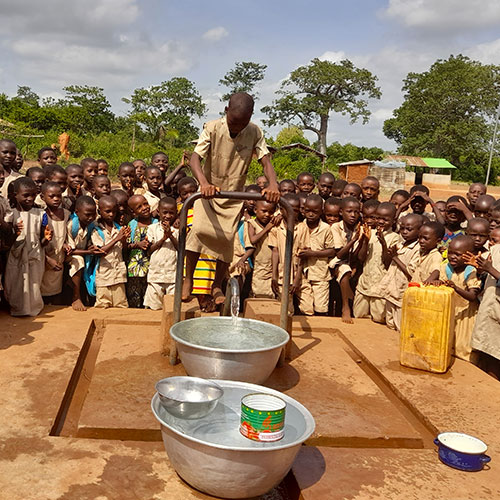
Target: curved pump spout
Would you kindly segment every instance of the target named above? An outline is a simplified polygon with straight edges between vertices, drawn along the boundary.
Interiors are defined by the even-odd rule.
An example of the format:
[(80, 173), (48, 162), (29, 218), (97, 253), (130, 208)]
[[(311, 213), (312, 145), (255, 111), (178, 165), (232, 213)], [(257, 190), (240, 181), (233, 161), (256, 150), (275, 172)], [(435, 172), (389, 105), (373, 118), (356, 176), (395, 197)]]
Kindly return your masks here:
[(226, 290), (226, 297), (223, 312), (223, 316), (228, 316), (230, 315), (234, 318), (238, 317), (240, 304), (240, 290), (238, 281), (235, 277), (231, 277), (228, 283)]

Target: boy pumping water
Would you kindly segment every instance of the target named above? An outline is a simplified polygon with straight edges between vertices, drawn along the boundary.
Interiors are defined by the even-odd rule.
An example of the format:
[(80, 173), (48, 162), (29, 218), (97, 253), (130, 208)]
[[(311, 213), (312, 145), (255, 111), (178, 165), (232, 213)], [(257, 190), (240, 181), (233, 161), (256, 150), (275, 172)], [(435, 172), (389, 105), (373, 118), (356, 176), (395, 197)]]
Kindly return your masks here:
[(190, 161), (191, 171), (199, 182), (202, 199), (196, 202), (194, 208), (193, 225), (186, 242), (186, 274), (181, 297), (185, 302), (190, 299), (193, 287), (193, 275), (200, 252), (215, 256), (217, 260), (216, 274), (212, 287), (212, 294), (216, 304), (221, 304), (225, 301), (221, 285), (232, 259), (233, 240), (241, 210), (242, 201), (213, 198), (218, 191), (243, 191), (248, 170), (254, 151), (270, 184), (262, 192), (268, 202), (277, 203), (280, 197), (276, 176), (262, 132), (258, 126), (250, 122), (254, 106), (254, 100), (249, 94), (242, 92), (232, 95), (225, 110), (226, 114), (223, 118), (209, 122), (205, 126)]

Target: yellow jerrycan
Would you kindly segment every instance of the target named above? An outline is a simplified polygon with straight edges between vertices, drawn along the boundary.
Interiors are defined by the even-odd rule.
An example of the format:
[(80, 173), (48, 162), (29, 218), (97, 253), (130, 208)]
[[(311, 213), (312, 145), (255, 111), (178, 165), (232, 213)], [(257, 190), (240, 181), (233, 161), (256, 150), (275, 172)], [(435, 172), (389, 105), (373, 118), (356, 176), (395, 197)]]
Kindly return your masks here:
[(454, 340), (454, 289), (444, 286), (424, 286), (417, 283), (410, 283), (403, 297), (400, 345), (400, 365), (438, 373), (445, 373), (450, 366)]

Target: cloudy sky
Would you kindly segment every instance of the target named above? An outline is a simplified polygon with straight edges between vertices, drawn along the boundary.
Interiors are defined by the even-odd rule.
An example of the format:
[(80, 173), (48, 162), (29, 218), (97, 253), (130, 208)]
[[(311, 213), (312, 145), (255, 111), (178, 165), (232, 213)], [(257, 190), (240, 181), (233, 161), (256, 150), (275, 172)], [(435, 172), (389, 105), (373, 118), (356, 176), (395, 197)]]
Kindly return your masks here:
[[(62, 97), (62, 86), (74, 84), (85, 84), (103, 87), (116, 113), (123, 114), (128, 110), (120, 98), (130, 95), (134, 88), (156, 84), (175, 76), (184, 76), (194, 81), (209, 108), (205, 120), (216, 118), (223, 107), (219, 96), (226, 90), (218, 85), (218, 80), (238, 61), (253, 61), (268, 65), (265, 79), (260, 86), (258, 108), (270, 103), (281, 81), (292, 70), (316, 57), (337, 61), (345, 57), (377, 74), (383, 95), (380, 100), (371, 102), (372, 117), (368, 125), (350, 125), (348, 120), (336, 115), (331, 115), (328, 140), (394, 149), (396, 145), (382, 134), (382, 123), (402, 101), (401, 87), (403, 79), (409, 71), (425, 71), (436, 59), (462, 53), (485, 63), (500, 64), (500, 0), (353, 0), (349, 1), (317, 0), (313, 1), (285, 0), (241, 2), (237, 0), (196, 1), (145, 0), (1, 0), (0, 42), (3, 55), (0, 65), (0, 91), (14, 96), (18, 85), (28, 85), (41, 96)], [(264, 116), (258, 111), (255, 116), (257, 123)], [(266, 131), (274, 135), (277, 129)]]

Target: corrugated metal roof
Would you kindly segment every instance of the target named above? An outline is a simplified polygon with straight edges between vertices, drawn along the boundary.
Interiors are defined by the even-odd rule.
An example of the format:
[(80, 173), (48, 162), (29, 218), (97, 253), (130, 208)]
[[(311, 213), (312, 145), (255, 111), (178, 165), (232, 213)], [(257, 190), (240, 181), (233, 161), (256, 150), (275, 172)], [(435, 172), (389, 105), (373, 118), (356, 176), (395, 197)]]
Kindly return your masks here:
[(446, 169), (456, 169), (457, 167), (453, 165), (445, 159), (443, 158), (422, 158), (427, 165), (427, 166), (431, 168)]
[(358, 165), (373, 164), (373, 161), (365, 159), (361, 160), (353, 161), (348, 162), (340, 163), (339, 162), (338, 166), (351, 166)]
[(428, 166), (421, 157), (401, 155), (387, 155), (386, 159), (398, 161), (403, 161), (408, 165), (414, 167), (426, 167)]

